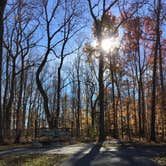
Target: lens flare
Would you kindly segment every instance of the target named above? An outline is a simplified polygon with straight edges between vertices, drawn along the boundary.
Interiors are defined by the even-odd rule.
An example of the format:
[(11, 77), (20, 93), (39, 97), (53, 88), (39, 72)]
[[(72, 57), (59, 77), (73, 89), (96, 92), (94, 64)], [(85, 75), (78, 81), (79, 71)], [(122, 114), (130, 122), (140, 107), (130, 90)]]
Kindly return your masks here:
[(101, 48), (107, 53), (112, 52), (117, 48), (119, 48), (120, 42), (119, 44), (119, 39), (117, 38), (105, 38), (107, 39), (103, 39), (101, 43)]

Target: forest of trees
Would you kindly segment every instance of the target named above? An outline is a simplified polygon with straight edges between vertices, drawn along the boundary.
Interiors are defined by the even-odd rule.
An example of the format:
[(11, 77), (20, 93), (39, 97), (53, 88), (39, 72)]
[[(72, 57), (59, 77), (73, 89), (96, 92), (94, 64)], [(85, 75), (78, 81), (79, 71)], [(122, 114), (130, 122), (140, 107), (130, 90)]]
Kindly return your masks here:
[(106, 136), (131, 140), (136, 138), (154, 141), (165, 141), (166, 135), (166, 2), (163, 0), (103, 0), (0, 0), (0, 143), (28, 141), (37, 137), (37, 132), (39, 128), (67, 128), (71, 131), (71, 136), (82, 139), (87, 137), (93, 140), (103, 141)]

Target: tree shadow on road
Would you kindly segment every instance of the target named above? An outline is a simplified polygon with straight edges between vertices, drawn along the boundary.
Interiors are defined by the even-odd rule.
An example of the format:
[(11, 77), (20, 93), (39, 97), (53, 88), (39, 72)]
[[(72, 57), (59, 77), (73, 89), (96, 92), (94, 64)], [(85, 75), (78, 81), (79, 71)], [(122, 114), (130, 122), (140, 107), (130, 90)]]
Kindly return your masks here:
[(90, 166), (90, 164), (95, 158), (99, 153), (100, 151), (101, 145), (102, 147), (103, 142), (96, 144), (91, 150), (90, 152), (81, 158), (79, 159), (74, 163), (73, 162), (73, 166)]

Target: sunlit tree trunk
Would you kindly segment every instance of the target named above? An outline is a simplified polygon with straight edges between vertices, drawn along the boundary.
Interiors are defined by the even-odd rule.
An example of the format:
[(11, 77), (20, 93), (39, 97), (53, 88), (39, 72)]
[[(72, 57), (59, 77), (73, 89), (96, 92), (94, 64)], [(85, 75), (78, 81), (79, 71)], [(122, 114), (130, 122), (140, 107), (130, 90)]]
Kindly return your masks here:
[(26, 113), (28, 112), (26, 112), (28, 101), (28, 96), (29, 98), (28, 93), (26, 89), (27, 89), (28, 72), (28, 71), (29, 70), (25, 71), (24, 79), (25, 77), (24, 81), (23, 86), (23, 111), (22, 122), (22, 126), (23, 134), (24, 134), (25, 127), (26, 117)]

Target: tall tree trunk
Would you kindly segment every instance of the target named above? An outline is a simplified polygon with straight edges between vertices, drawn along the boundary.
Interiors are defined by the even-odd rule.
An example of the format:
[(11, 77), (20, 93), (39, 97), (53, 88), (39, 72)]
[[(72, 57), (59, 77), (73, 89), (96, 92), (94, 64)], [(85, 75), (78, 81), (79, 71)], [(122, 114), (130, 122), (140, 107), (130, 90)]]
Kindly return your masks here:
[[(98, 79), (99, 87), (99, 107), (100, 111), (99, 122), (99, 142), (101, 142), (105, 140), (105, 135), (104, 118), (104, 82), (103, 78), (104, 70), (104, 60), (103, 58), (104, 54), (102, 49), (100, 50), (99, 63), (99, 75)], [(99, 43), (100, 44), (101, 44), (102, 38), (102, 28), (100, 24), (98, 23), (96, 23), (96, 33), (97, 39)]]
[[(86, 83), (85, 87), (86, 99), (86, 126), (87, 132), (87, 136), (89, 136), (89, 94), (88, 89), (89, 91), (88, 84), (89, 83)], [(89, 79), (87, 77), (87, 82), (88, 82)]]
[(2, 102), (2, 69), (3, 53), (3, 40), (4, 26), (3, 15), (4, 17), (4, 12), (7, 2), (7, 0), (1, 0), (0, 3), (0, 143), (3, 143), (3, 116), (2, 105), (1, 100)]
[(43, 88), (40, 78), (40, 75), (47, 61), (47, 56), (48, 58), (49, 52), (50, 50), (48, 49), (45, 55), (43, 60), (42, 61), (42, 62), (38, 68), (36, 74), (36, 82), (38, 89), (40, 92), (43, 98), (44, 104), (44, 108), (47, 120), (49, 127), (49, 128), (53, 128), (54, 126), (53, 119), (55, 118), (51, 117), (51, 115), (49, 110), (48, 101), (48, 97), (44, 89)]
[(61, 71), (63, 63), (64, 58), (62, 54), (64, 53), (62, 51), (60, 64), (58, 68), (58, 75), (57, 90), (57, 103), (56, 116), (55, 123), (55, 127), (58, 128), (59, 115), (60, 111), (60, 106), (61, 92)]
[(123, 123), (123, 105), (122, 107), (123, 103), (122, 105), (122, 99), (121, 95), (120, 90), (119, 88), (121, 87), (117, 86), (119, 99), (120, 115), (120, 119), (121, 127), (121, 134), (122, 140), (124, 136), (123, 131), (124, 133), (123, 128), (124, 128)]
[(6, 121), (6, 129), (5, 127), (6, 132), (6, 136), (9, 137), (10, 137), (11, 122), (12, 110), (12, 106), (14, 98), (15, 81), (16, 73), (15, 74), (16, 67), (16, 63), (15, 65), (16, 61), (16, 59), (14, 56), (12, 59), (12, 66), (13, 64), (12, 69), (11, 83), (10, 94), (9, 101), (6, 107), (6, 119), (5, 117)]
[(156, 81), (157, 65), (158, 51), (159, 47), (160, 35), (160, 12), (161, 4), (161, 0), (159, 0), (157, 1), (156, 14), (156, 38), (155, 49), (154, 56), (153, 69), (152, 86), (152, 90), (151, 107), (151, 135), (150, 137), (151, 141), (156, 141), (156, 133), (155, 128), (156, 112)]
[(160, 38), (159, 41), (159, 62), (160, 78), (161, 94), (161, 111), (162, 117), (161, 115), (162, 119), (162, 138), (164, 141), (165, 129), (166, 115), (165, 111), (166, 113), (165, 109), (166, 111), (166, 103), (165, 105), (166, 100), (165, 97), (166, 99), (165, 90), (164, 84), (163, 69), (163, 61), (162, 54), (162, 50), (160, 42)]
[(146, 120), (145, 107), (145, 100), (144, 89), (143, 85), (142, 76), (141, 77), (140, 83), (142, 84), (140, 84), (141, 88), (140, 86), (141, 90), (141, 97), (142, 103), (141, 101), (142, 111), (142, 123), (143, 121), (142, 126), (142, 137), (145, 137), (145, 124)]
[(91, 122), (92, 130), (94, 130), (95, 123), (94, 125), (95, 122), (95, 118), (94, 120), (95, 115), (94, 117), (95, 111), (93, 107), (93, 99), (91, 97), (91, 103), (90, 101), (91, 105)]
[(92, 127), (93, 132), (95, 128), (95, 120), (96, 110), (96, 106), (98, 101), (98, 97), (96, 98), (94, 102), (93, 101), (93, 95), (92, 95), (90, 100), (91, 100), (90, 104), (91, 102), (91, 113), (92, 123), (91, 121), (92, 125), (91, 123)]
[(140, 85), (139, 84), (140, 84), (138, 80), (138, 109), (139, 113), (138, 112), (139, 122), (139, 138), (143, 137), (142, 136), (142, 118), (141, 113), (142, 115), (141, 101), (141, 92)]
[(123, 140), (124, 136), (124, 130), (123, 117), (123, 105), (122, 107), (123, 103), (122, 105), (122, 99), (120, 94), (120, 114), (121, 128), (121, 136)]
[[(71, 107), (72, 111), (72, 119), (71, 124), (72, 132), (72, 136), (75, 136), (75, 107), (76, 109), (75, 102), (75, 89), (76, 85), (75, 87), (75, 82), (76, 81), (72, 80), (72, 109)], [(74, 79), (74, 78), (73, 77), (73, 79)]]
[(138, 132), (136, 131), (138, 131), (137, 128), (138, 128), (137, 125), (137, 115), (136, 102), (135, 91), (135, 87), (134, 85), (133, 92), (133, 98), (134, 112), (134, 122), (135, 130), (135, 134), (136, 136)]
[(58, 70), (58, 75), (57, 90), (57, 103), (56, 112), (55, 127), (58, 128), (59, 115), (60, 111), (60, 105), (61, 91), (61, 67), (59, 67)]
[(27, 87), (27, 85), (28, 73), (27, 75), (28, 71), (26, 71), (24, 76), (25, 80), (24, 78), (24, 86), (23, 84), (24, 88), (23, 92), (24, 90), (23, 95), (23, 109), (22, 124), (22, 128), (24, 134), (25, 125), (26, 117), (26, 111), (28, 99), (27, 89), (26, 91)]
[(24, 56), (22, 56), (21, 59), (21, 67), (20, 82), (20, 87), (18, 96), (18, 100), (16, 112), (16, 134), (15, 143), (19, 143), (20, 141), (22, 126), (22, 116), (21, 112), (22, 108), (22, 96), (23, 90), (24, 74)]
[(5, 77), (6, 77), (5, 87), (3, 101), (3, 123), (4, 127), (3, 125), (4, 129), (4, 133), (5, 131), (5, 125), (4, 125), (6, 122), (6, 107), (7, 103), (6, 105), (7, 101), (7, 97), (9, 90), (9, 84), (10, 80), (9, 73), (9, 55), (7, 55), (6, 58), (6, 73)]
[[(76, 128), (77, 132), (76, 133), (78, 138), (80, 135), (80, 112), (81, 110), (80, 111), (81, 105), (80, 101), (81, 103), (80, 98), (81, 96), (80, 95), (81, 91), (80, 86), (80, 70), (79, 72), (80, 68), (80, 62), (79, 62), (78, 61), (77, 75), (77, 87), (78, 85), (77, 90), (77, 115), (76, 124)], [(79, 60), (80, 61), (80, 58)]]
[(144, 100), (145, 102), (144, 95), (143, 85), (142, 74), (143, 74), (142, 71), (141, 61), (140, 46), (140, 37), (138, 33), (137, 39), (137, 43), (138, 51), (137, 49), (138, 54), (138, 58), (139, 74), (138, 82), (139, 94), (139, 109), (140, 115), (139, 115), (141, 120), (140, 127), (140, 132), (139, 130), (140, 137), (144, 137), (145, 133), (145, 105)]
[(111, 75), (112, 89), (112, 96), (113, 102), (112, 100), (113, 104), (112, 102), (113, 113), (113, 117), (114, 129), (114, 138), (118, 138), (118, 133), (117, 118), (117, 111), (115, 107), (115, 95), (114, 80), (114, 73), (113, 69), (111, 65), (111, 60), (110, 62), (110, 67)]
[(104, 71), (103, 73), (104, 64), (103, 55), (101, 51), (99, 59), (99, 102), (100, 114), (100, 118), (99, 133), (99, 142), (100, 142), (104, 141), (105, 137), (105, 133), (104, 122), (104, 88), (103, 75)]
[(130, 141), (131, 139), (131, 133), (130, 129), (131, 131), (130, 126), (130, 91), (129, 86), (129, 82), (127, 79), (127, 84), (128, 96), (128, 100), (126, 105), (127, 115), (127, 134)]
[(80, 83), (78, 84), (77, 95), (77, 118), (76, 125), (77, 133), (77, 137), (81, 136), (80, 135)]
[[(35, 108), (35, 114), (36, 112), (35, 117), (35, 140), (37, 138), (38, 134), (38, 128), (40, 128), (38, 121), (39, 117), (40, 101), (40, 97), (38, 95), (37, 104), (37, 108)], [(37, 97), (37, 96), (36, 95), (36, 97)]]

